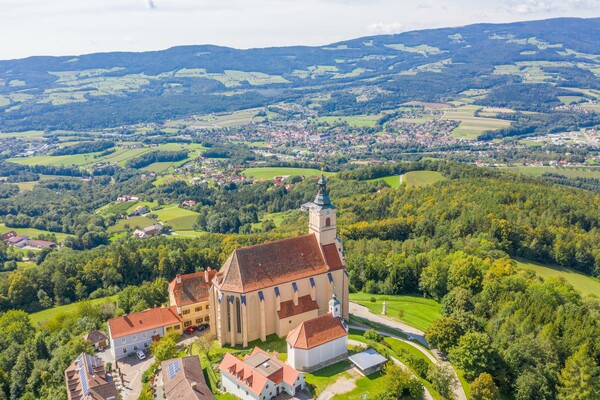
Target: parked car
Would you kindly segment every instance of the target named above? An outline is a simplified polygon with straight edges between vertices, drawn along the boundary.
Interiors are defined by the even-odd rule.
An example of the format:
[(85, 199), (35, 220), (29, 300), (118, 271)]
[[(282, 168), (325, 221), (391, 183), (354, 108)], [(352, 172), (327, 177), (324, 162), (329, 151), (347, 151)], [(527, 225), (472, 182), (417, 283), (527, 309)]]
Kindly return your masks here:
[(209, 328), (209, 324), (203, 324), (199, 326), (198, 327), (197, 331), (201, 332)]
[(186, 334), (190, 334), (196, 331), (197, 329), (198, 331), (198, 327), (196, 326), (190, 326), (186, 328), (185, 331)]
[(147, 357), (146, 356), (143, 351), (139, 350), (136, 353), (137, 356), (139, 360), (143, 360)]

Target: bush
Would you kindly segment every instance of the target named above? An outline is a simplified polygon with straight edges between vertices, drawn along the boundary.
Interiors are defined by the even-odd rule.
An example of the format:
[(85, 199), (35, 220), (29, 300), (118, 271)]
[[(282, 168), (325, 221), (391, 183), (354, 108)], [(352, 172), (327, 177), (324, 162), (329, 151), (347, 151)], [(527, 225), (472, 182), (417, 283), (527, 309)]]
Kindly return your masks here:
[(383, 336), (373, 329), (368, 329), (370, 330), (365, 331), (363, 335), (367, 340), (371, 340), (378, 343), (382, 341), (383, 340)]
[(376, 298), (375, 297), (371, 297), (370, 300), (371, 302), (375, 303), (376, 302)]

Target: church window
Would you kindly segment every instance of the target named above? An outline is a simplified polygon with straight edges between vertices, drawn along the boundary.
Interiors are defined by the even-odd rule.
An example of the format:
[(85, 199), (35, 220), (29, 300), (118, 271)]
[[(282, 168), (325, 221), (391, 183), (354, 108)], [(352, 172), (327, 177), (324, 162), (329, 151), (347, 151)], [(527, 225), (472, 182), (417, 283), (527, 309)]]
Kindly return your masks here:
[(241, 309), (240, 302), (239, 298), (236, 298), (236, 314), (237, 332), (240, 333), (241, 333)]
[(325, 225), (326, 227), (327, 225), (327, 227), (331, 225), (331, 220), (330, 218), (326, 218)]
[(231, 310), (230, 303), (231, 302), (227, 301), (227, 315), (228, 331), (231, 331)]

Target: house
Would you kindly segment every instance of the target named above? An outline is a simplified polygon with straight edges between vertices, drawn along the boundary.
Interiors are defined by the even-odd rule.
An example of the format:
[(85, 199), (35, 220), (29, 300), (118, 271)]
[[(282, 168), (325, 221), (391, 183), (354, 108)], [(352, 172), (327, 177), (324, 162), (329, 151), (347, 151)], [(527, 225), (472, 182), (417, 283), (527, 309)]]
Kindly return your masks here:
[(191, 208), (194, 206), (195, 206), (196, 202), (193, 200), (186, 200), (182, 202), (182, 206), (184, 207)]
[(8, 242), (8, 240), (12, 238), (17, 236), (17, 233), (14, 231), (9, 231), (0, 235), (1, 240), (4, 242)]
[(140, 205), (134, 209), (134, 210), (129, 213), (129, 217), (135, 216), (139, 216), (148, 213), (148, 210), (146, 206)]
[(113, 358), (118, 359), (123, 358), (138, 350), (144, 350), (148, 348), (153, 341), (157, 341), (162, 337), (172, 332), (176, 332), (181, 333), (181, 319), (177, 312), (176, 307), (166, 307), (165, 306), (152, 308), (139, 312), (119, 317), (109, 319), (108, 324), (111, 352)]
[(167, 360), (161, 363), (161, 378), (164, 391), (164, 395), (167, 400), (213, 400), (215, 398), (206, 383), (202, 367), (198, 356), (189, 356), (185, 357)]
[(234, 346), (238, 344), (246, 347), (250, 341), (258, 339), (265, 340), (268, 335), (273, 334), (284, 337), (301, 323), (328, 312), (328, 302), (335, 290), (339, 295), (343, 319), (348, 319), (348, 282), (341, 240), (337, 237), (336, 222), (336, 211), (328, 196), (325, 179), (323, 175), (319, 181), (319, 189), (314, 202), (304, 204), (303, 209), (309, 210), (309, 234), (237, 249), (230, 256), (213, 280), (210, 290), (211, 330), (221, 345), (228, 344)]
[(21, 248), (26, 247), (29, 241), (29, 237), (25, 235), (18, 235), (12, 237), (8, 239), (8, 244), (18, 248)]
[(78, 357), (65, 371), (65, 379), (67, 390), (67, 396), (69, 400), (115, 400), (119, 398), (118, 392), (115, 383), (110, 375), (106, 373), (102, 360), (86, 353), (81, 353)]
[(373, 373), (381, 370), (384, 364), (388, 361), (386, 357), (382, 356), (373, 349), (368, 349), (360, 353), (356, 354), (349, 357), (349, 359), (363, 375), (367, 376)]
[(31, 239), (33, 240), (29, 240), (27, 245), (34, 248), (38, 249), (53, 248), (54, 248), (58, 245), (55, 243), (50, 241), (40, 240), (35, 240)]
[(141, 229), (136, 229), (133, 233), (133, 234), (136, 238), (141, 239), (152, 237), (157, 235), (161, 233), (163, 228), (164, 227), (160, 224), (157, 224)]
[(169, 302), (170, 306), (175, 306), (178, 314), (182, 320), (184, 329), (192, 325), (196, 326), (209, 323), (210, 319), (210, 312), (209, 291), (211, 283), (217, 272), (208, 268), (206, 271), (183, 275), (178, 274), (174, 280), (170, 282), (168, 289), (169, 291)]
[(334, 295), (330, 303), (330, 312), (326, 314), (303, 322), (287, 334), (287, 363), (297, 370), (311, 372), (346, 359), (348, 355), (348, 334), (347, 327), (341, 318), (340, 303)]
[(272, 355), (256, 347), (251, 354), (242, 360), (229, 353), (225, 355), (219, 366), (221, 377), (221, 390), (244, 400), (248, 399), (263, 400), (271, 399), (285, 394), (293, 396), (305, 388), (304, 375), (278, 359), (276, 355)]
[(90, 332), (85, 335), (84, 335), (83, 339), (91, 342), (97, 350), (101, 350), (108, 346), (108, 337), (105, 332), (100, 331), (96, 330)]

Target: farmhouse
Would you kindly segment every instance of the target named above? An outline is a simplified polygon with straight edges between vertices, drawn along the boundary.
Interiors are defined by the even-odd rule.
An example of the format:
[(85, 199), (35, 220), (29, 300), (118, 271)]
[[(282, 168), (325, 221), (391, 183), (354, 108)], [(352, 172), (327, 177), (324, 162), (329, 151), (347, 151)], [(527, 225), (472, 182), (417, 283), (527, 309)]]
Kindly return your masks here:
[(309, 233), (302, 236), (241, 248), (234, 251), (213, 280), (210, 291), (211, 329), (221, 345), (226, 344), (247, 346), (250, 341), (258, 339), (265, 340), (267, 336), (274, 333), (283, 338), (300, 323), (328, 312), (328, 302), (334, 292), (338, 292), (343, 319), (348, 319), (348, 278), (346, 273), (341, 240), (337, 237), (336, 222), (336, 210), (329, 197), (324, 176), (318, 182), (319, 189), (314, 201), (301, 207), (309, 212)]
[(181, 333), (181, 319), (177, 312), (176, 307), (163, 307), (155, 307), (144, 311), (109, 319), (108, 326), (111, 348), (111, 353), (114, 359), (118, 359), (123, 358), (138, 350), (144, 350), (148, 348), (153, 341), (157, 341), (162, 337), (172, 332), (176, 332)]
[(190, 326), (195, 325), (208, 324), (210, 320), (209, 313), (209, 291), (212, 279), (216, 276), (216, 271), (209, 268), (206, 271), (183, 275), (177, 275), (175, 279), (171, 281), (168, 288), (169, 292), (169, 304), (175, 307), (182, 320), (184, 329)]
[(243, 400), (250, 399), (262, 400), (271, 399), (284, 394), (293, 396), (305, 388), (304, 376), (296, 370), (278, 359), (276, 354), (272, 355), (256, 347), (251, 354), (242, 361), (230, 353), (226, 354), (219, 366), (221, 374), (221, 389)]
[(40, 240), (29, 240), (28, 242), (28, 246), (33, 248), (40, 249), (50, 248), (54, 248), (58, 245), (55, 243), (50, 241)]
[(97, 350), (101, 350), (105, 348), (108, 344), (108, 338), (107, 336), (104, 332), (96, 330), (90, 332), (85, 335), (84, 335), (83, 339), (91, 342)]
[(8, 242), (8, 240), (12, 238), (17, 236), (17, 233), (14, 231), (9, 231), (0, 235), (1, 240), (4, 242)]
[(140, 229), (136, 229), (133, 233), (135, 237), (139, 239), (143, 239), (155, 236), (161, 233), (163, 228), (164, 227), (160, 224), (156, 224), (151, 226)]
[(330, 302), (330, 313), (303, 322), (287, 334), (287, 363), (299, 371), (311, 372), (320, 369), (347, 358), (348, 340), (347, 328), (341, 317), (340, 303), (334, 296)]
[(69, 400), (115, 400), (119, 397), (116, 386), (110, 375), (106, 374), (103, 362), (98, 358), (82, 352), (78, 357), (65, 371), (65, 379), (67, 390), (67, 396)]

